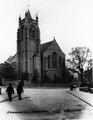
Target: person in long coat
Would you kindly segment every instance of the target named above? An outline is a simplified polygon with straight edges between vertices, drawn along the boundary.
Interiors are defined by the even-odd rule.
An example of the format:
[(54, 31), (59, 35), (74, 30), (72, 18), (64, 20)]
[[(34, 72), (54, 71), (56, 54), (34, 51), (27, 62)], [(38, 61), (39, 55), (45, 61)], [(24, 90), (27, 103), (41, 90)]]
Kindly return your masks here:
[(19, 100), (22, 100), (21, 96), (22, 92), (24, 92), (22, 85), (22, 83), (19, 83), (19, 84), (16, 89), (17, 91), (18, 96)]
[(11, 83), (9, 83), (9, 85), (6, 90), (7, 93), (9, 98), (9, 101), (12, 101), (12, 94), (14, 94), (14, 90)]

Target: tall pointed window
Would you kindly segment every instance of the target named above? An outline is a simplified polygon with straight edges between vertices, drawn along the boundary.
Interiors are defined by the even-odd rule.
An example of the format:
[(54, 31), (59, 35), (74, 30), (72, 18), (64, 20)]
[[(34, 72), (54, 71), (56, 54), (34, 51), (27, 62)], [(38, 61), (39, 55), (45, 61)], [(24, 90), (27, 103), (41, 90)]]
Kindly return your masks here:
[(50, 68), (51, 60), (50, 59), (50, 55), (48, 55), (48, 68)]
[(63, 68), (62, 67), (62, 59), (63, 58), (59, 57), (59, 69)]
[(31, 28), (29, 30), (29, 37), (35, 38), (35, 29), (32, 25)]
[(25, 27), (25, 36), (27, 36), (27, 27)]
[(24, 30), (24, 26), (22, 24), (21, 29), (21, 37), (23, 40), (23, 36), (24, 32), (23, 34)]
[(46, 71), (46, 57), (44, 57), (44, 61), (43, 68), (44, 66), (44, 71)]
[(29, 30), (29, 37), (31, 37), (31, 27)]
[(55, 51), (52, 56), (52, 68), (57, 68), (57, 53)]
[(32, 34), (32, 38), (35, 38), (35, 29), (33, 27)]

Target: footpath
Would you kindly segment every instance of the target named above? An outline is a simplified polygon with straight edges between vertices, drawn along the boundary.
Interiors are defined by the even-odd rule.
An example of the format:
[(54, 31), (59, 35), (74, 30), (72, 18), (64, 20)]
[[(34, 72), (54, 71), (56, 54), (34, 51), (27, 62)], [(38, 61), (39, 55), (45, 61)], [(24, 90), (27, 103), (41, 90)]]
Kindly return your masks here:
[(76, 91), (68, 91), (68, 93), (69, 93), (76, 97), (82, 101), (84, 101), (84, 102), (92, 107), (93, 107), (93, 94), (88, 92)]

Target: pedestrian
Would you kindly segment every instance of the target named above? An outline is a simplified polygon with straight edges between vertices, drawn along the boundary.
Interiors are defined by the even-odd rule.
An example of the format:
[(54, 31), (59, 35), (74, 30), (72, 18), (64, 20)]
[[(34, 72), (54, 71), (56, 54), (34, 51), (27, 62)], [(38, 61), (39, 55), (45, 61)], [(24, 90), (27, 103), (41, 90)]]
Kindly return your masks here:
[(18, 83), (20, 84), (18, 85), (16, 91), (17, 89), (18, 99), (21, 100), (22, 100), (21, 96), (22, 92), (24, 92), (22, 85), (22, 83)]
[(70, 87), (70, 91), (74, 90), (73, 89), (73, 84), (71, 84)]
[(7, 93), (9, 98), (9, 101), (12, 101), (12, 94), (14, 94), (14, 90), (11, 83), (9, 83), (9, 85), (6, 90)]
[(88, 91), (89, 93), (91, 91), (90, 87), (91, 89), (91, 84), (89, 82), (88, 87)]

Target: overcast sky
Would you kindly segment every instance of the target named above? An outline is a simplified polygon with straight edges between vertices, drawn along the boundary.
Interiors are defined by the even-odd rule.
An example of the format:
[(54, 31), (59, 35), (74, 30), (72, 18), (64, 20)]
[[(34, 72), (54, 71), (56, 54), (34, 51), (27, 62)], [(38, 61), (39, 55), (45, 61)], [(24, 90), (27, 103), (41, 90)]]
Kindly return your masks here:
[(25, 11), (28, 10), (28, 6), (29, 4), (29, 8), (31, 15), (31, 16), (35, 18), (36, 13), (38, 13), (39, 19), (39, 25), (41, 33), (41, 43), (44, 43), (53, 40), (54, 35), (55, 37), (55, 38), (60, 47), (64, 53), (68, 56), (68, 54), (71, 50), (72, 47), (80, 46), (89, 47), (92, 52), (93, 52), (93, 0), (2, 0), (2, 3), (1, 0), (0, 1), (0, 63), (5, 61), (11, 55), (13, 56), (16, 52), (16, 48), (17, 48), (16, 44), (17, 40), (17, 36), (18, 20), (20, 14), (23, 19), (25, 15)]

